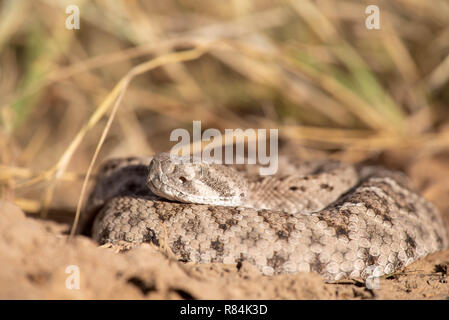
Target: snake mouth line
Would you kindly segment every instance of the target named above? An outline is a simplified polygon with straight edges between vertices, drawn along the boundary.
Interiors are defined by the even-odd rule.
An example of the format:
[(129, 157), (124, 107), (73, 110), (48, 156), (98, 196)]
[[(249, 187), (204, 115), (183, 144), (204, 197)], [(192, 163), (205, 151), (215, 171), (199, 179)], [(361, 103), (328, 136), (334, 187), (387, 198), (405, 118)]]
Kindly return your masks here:
[(202, 196), (192, 195), (191, 194), (187, 195), (185, 192), (181, 191), (175, 187), (171, 186), (172, 185), (163, 184), (164, 187), (169, 190), (173, 193), (175, 193), (175, 200), (185, 203), (190, 203), (190, 201), (184, 201), (178, 198), (183, 197), (187, 197), (191, 198), (194, 202), (199, 202), (202, 204), (209, 204), (216, 199), (214, 199), (214, 198)]
[[(148, 185), (152, 192), (161, 197), (168, 200), (181, 202), (182, 203), (210, 204), (229, 206), (231, 205), (232, 199), (228, 197), (217, 197), (215, 198), (188, 194), (171, 185), (166, 184), (161, 182), (161, 188), (156, 187), (154, 183), (150, 180), (148, 180)], [(160, 190), (165, 189), (174, 196), (168, 195)], [(189, 201), (181, 199), (187, 197), (191, 199)], [(151, 185), (153, 188), (150, 187), (150, 183)], [(232, 204), (234, 206), (236, 204)]]

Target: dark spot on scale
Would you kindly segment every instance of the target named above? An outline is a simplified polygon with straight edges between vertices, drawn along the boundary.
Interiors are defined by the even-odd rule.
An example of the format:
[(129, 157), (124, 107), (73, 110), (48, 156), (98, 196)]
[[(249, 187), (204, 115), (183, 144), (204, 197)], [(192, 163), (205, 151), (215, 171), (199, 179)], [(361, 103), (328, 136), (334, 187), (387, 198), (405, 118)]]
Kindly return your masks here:
[(340, 209), (339, 212), (346, 217), (349, 217), (351, 214), (351, 212), (347, 209)]
[(157, 246), (159, 246), (159, 242), (157, 238), (156, 234), (153, 229), (147, 228), (147, 232), (143, 235), (143, 242), (152, 243), (153, 243)]
[(318, 256), (316, 256), (313, 263), (311, 265), (311, 269), (316, 272), (319, 273), (324, 270), (324, 264), (319, 260)]
[(393, 222), (391, 218), (388, 214), (385, 214), (381, 215), (381, 216), (383, 220), (383, 221), (387, 221), (391, 223), (392, 225), (393, 223)]
[(373, 265), (377, 263), (378, 257), (368, 254), (368, 256), (366, 260), (367, 265)]
[(289, 189), (292, 191), (295, 191), (299, 189), (300, 191), (304, 192), (308, 189), (304, 186), (300, 186), (300, 187), (295, 186), (291, 186)]
[(409, 234), (406, 231), (406, 237), (405, 241), (410, 247), (415, 248), (416, 248), (416, 243), (413, 238), (411, 238)]
[(273, 268), (275, 270), (279, 268), (285, 263), (286, 259), (281, 256), (280, 256), (278, 252), (274, 252), (273, 257), (268, 259), (267, 260), (267, 264)]
[(404, 265), (404, 263), (400, 260), (398, 258), (395, 264), (394, 269), (401, 269)]
[(232, 226), (237, 225), (239, 221), (235, 219), (230, 219), (226, 220), (226, 225), (228, 226)]
[(413, 258), (415, 255), (415, 250), (414, 250), (416, 247), (416, 243), (413, 238), (411, 238), (409, 234), (406, 231), (406, 237), (405, 241), (408, 246), (406, 250), (405, 250), (408, 257), (409, 257)]
[(343, 235), (347, 236), (348, 234), (348, 230), (345, 228), (341, 226), (337, 226), (336, 229), (336, 235), (338, 236)]
[(440, 235), (435, 232), (436, 240), (439, 245), (440, 248), (442, 248), (443, 242), (443, 240), (440, 236)]
[(288, 240), (288, 236), (287, 232), (286, 232), (282, 230), (281, 230), (277, 232), (277, 235), (279, 238), (280, 239)]
[(122, 212), (121, 211), (117, 211), (115, 212), (114, 213), (114, 217), (118, 217), (121, 216)]
[(331, 191), (335, 188), (334, 187), (324, 183), (320, 185), (320, 187), (321, 189), (325, 189)]
[(221, 255), (223, 254), (224, 246), (224, 245), (217, 237), (217, 240), (211, 242), (211, 248), (217, 251), (218, 254)]
[(411, 248), (409, 247), (405, 250), (407, 257), (412, 258), (416, 257), (415, 256), (415, 251)]
[(103, 229), (100, 234), (99, 240), (100, 244), (105, 244), (109, 238), (110, 231), (107, 229)]
[(186, 250), (185, 248), (185, 244), (182, 240), (180, 236), (179, 236), (172, 246), (172, 251), (177, 254), (180, 254), (181, 256), (180, 261), (187, 262), (189, 259), (189, 254)]
[(220, 223), (219, 228), (225, 230), (225, 232), (228, 228), (229, 227), (225, 224), (221, 224)]

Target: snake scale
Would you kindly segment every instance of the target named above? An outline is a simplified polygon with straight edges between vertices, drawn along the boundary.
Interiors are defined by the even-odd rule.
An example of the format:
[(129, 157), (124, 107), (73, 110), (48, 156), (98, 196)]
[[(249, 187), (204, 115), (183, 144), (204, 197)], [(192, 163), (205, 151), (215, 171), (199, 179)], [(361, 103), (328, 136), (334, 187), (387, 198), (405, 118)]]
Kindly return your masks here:
[(136, 245), (146, 242), (158, 246), (167, 245), (179, 260), (201, 263), (216, 262), (230, 264), (248, 261), (254, 265), (265, 275), (314, 271), (329, 280), (376, 277), (391, 273), (430, 253), (446, 248), (449, 243), (449, 237), (443, 221), (436, 208), (429, 202), (414, 192), (404, 174), (379, 167), (359, 167), (329, 160), (306, 162), (280, 156), (278, 174), (271, 176), (258, 176), (256, 165), (237, 165), (229, 166), (207, 163), (172, 162), (168, 153), (161, 153), (152, 158), (126, 158), (109, 160), (102, 166), (81, 220), (83, 228), (99, 243), (117, 243), (123, 241)]

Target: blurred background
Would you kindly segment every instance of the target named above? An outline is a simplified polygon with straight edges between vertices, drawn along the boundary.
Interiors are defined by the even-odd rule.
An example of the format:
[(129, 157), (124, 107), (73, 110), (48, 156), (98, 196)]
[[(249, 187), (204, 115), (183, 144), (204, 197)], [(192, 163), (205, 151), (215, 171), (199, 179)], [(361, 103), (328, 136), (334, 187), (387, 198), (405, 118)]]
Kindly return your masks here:
[[(402, 0), (378, 1), (348, 0), (285, 1), (251, 0), (211, 1), (172, 0), (162, 1), (112, 0), (83, 1), (41, 0), (2, 0), (0, 4), (0, 198), (15, 202), (29, 214), (72, 219), (84, 177), (108, 120), (113, 120), (94, 167), (98, 168), (102, 159), (121, 156), (146, 155), (168, 150), (173, 144), (168, 137), (174, 128), (192, 129), (192, 120), (201, 120), (204, 128), (279, 128), (280, 147), (303, 158), (330, 157), (346, 161), (382, 164), (408, 173), (421, 191), (447, 212), (449, 188), (449, 0)], [(365, 25), (367, 5), (378, 5), (380, 12), (380, 30), (368, 30)], [(77, 5), (80, 10), (80, 29), (66, 29), (67, 5)]]

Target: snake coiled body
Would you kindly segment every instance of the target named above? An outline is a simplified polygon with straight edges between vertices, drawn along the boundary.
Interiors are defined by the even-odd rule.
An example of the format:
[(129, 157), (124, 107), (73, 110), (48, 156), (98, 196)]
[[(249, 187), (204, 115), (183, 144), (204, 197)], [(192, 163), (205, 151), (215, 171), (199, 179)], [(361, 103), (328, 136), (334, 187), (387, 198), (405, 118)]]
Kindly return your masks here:
[(167, 153), (150, 158), (132, 158), (111, 160), (102, 167), (86, 207), (83, 226), (88, 229), (92, 225), (92, 237), (100, 243), (112, 243), (124, 241), (134, 244), (149, 242), (158, 246), (167, 245), (179, 260), (201, 263), (217, 262), (226, 263), (250, 262), (266, 275), (314, 271), (328, 280), (375, 277), (391, 273), (430, 253), (446, 248), (449, 243), (448, 233), (436, 207), (413, 191), (403, 174), (376, 167), (357, 168), (353, 166), (331, 161), (316, 162), (308, 164), (280, 157), (280, 171), (274, 176), (262, 177), (257, 175), (254, 166), (248, 165), (229, 167), (213, 164), (174, 164)]

